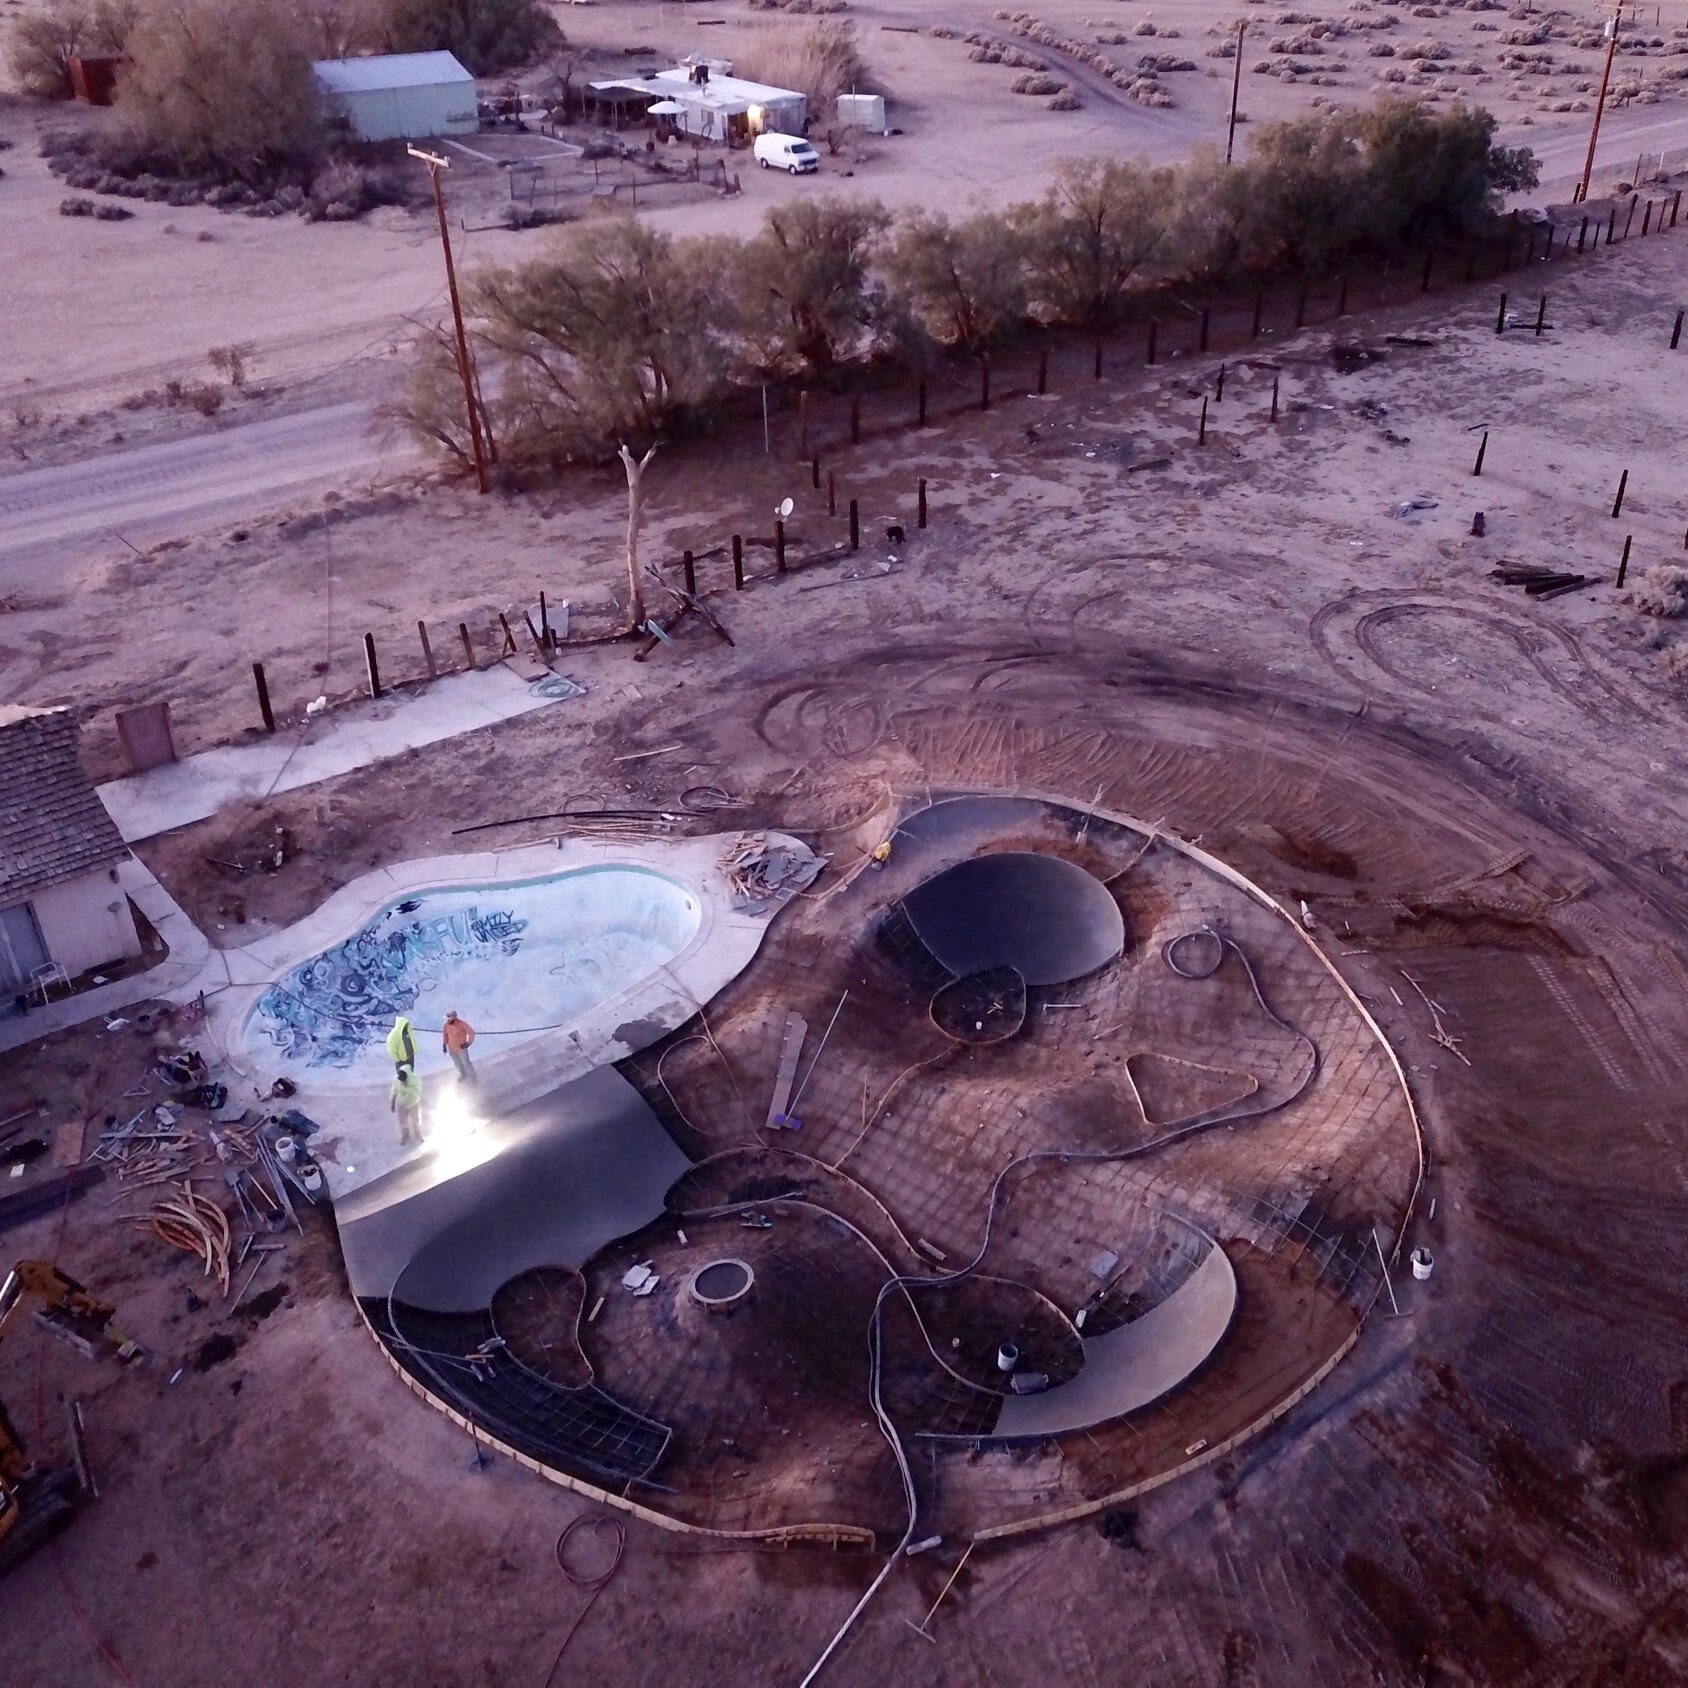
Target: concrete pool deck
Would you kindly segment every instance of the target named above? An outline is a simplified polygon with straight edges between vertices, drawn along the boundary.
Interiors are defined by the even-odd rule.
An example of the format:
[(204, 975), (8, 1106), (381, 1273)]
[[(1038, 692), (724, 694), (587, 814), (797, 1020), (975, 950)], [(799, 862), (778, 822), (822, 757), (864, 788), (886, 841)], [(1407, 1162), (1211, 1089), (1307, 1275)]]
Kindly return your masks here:
[(294, 729), (240, 745), (221, 746), (99, 786), (97, 791), (127, 844), (208, 818), (232, 802), (259, 799), (319, 782), (411, 750), (506, 721), (576, 694), (575, 683), (551, 673), (527, 680), (501, 662), (495, 666), (444, 676), (416, 692), (348, 705)]
[[(748, 965), (786, 896), (770, 896), (759, 913), (737, 909), (723, 859), (746, 835), (729, 833), (634, 844), (582, 840), (405, 862), (375, 870), (341, 888), (303, 920), (237, 950), (212, 952), (226, 968), (199, 1039), (230, 1086), (231, 1103), (267, 1095), (272, 1080), (286, 1069), (248, 1039), (248, 1022), (267, 988), (302, 963), (345, 941), (396, 900), (433, 892), (529, 883), (597, 867), (639, 868), (659, 874), (683, 888), (699, 904), (698, 925), (677, 953), (564, 1024), (546, 1027), (477, 1063), (478, 1084), (462, 1086), (452, 1076), (424, 1078), (423, 1122), (427, 1140), (422, 1150), (402, 1149), (388, 1102), (387, 1074), (379, 1084), (301, 1082), (289, 1103), (321, 1126), (324, 1140), (337, 1140), (334, 1157), (323, 1168), (338, 1198), (413, 1158), (438, 1164), (440, 1178), (472, 1167), (497, 1150), (479, 1132), (479, 1120), (523, 1106), (569, 1081), (631, 1054), (684, 1023)], [(767, 840), (805, 852), (799, 842), (770, 833)]]

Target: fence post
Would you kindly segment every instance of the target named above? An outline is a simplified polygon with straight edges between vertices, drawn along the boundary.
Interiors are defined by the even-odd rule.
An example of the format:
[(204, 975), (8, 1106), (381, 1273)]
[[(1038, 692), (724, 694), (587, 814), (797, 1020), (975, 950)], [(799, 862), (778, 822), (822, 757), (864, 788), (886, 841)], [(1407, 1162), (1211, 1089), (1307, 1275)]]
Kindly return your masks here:
[(786, 545), (785, 526), (783, 518), (776, 518), (774, 524), (774, 546), (776, 575), (786, 574)]
[(1498, 336), (1504, 334), (1506, 326), (1506, 309), (1509, 296), (1503, 291), (1500, 296), (1500, 301), (1497, 315), (1495, 332)]
[(1481, 477), (1489, 436), (1489, 430), (1485, 429), (1482, 434), (1472, 473), (1473, 477)]
[(682, 561), (685, 590), (689, 596), (695, 596), (697, 589), (696, 580), (695, 559), (693, 551), (688, 549), (684, 551)]
[(1535, 337), (1540, 338), (1544, 330), (1547, 305), (1547, 296), (1545, 292), (1540, 298), (1534, 330)]
[(1642, 236), (1646, 237), (1650, 232), (1653, 208), (1653, 202), (1649, 200), (1644, 209), (1644, 216)]
[(466, 622), (459, 622), (459, 631), (465, 654), (466, 667), (471, 670), (475, 669), (476, 665), (471, 636)]
[(425, 621), (418, 619), (417, 626), (420, 642), (429, 678), (433, 679), (437, 672)]
[(1270, 421), (1275, 424), (1279, 419), (1279, 377), (1274, 376), (1271, 403)]
[(1581, 220), (1577, 240), (1577, 252), (1580, 256), (1584, 253), (1586, 236), (1589, 224), (1589, 218), (1585, 213)]
[(253, 676), (256, 688), (259, 707), (265, 731), (271, 733), (276, 730), (275, 723), (264, 670), (262, 663), (254, 661), (252, 665)]
[(1673, 197), (1670, 218), (1670, 226), (1675, 227), (1678, 221), (1683, 189), (1678, 189)]
[(1224, 389), (1226, 370), (1226, 364), (1222, 361), (1219, 366), (1216, 382), (1216, 388), (1214, 398), (1215, 404), (1222, 402)]
[(1547, 235), (1543, 258), (1543, 262), (1551, 262), (1553, 255), (1553, 247), (1555, 232), (1555, 226), (1550, 223), (1547, 227)]
[(744, 553), (742, 536), (734, 533), (731, 543), (734, 591), (742, 591), (744, 586)]
[(1684, 322), (1684, 310), (1679, 310), (1676, 316), (1670, 343), (1670, 349), (1674, 351), (1678, 348), (1682, 333)]
[(1615, 204), (1609, 211), (1605, 245), (1609, 246), (1614, 243), (1615, 235), (1616, 211)]
[(809, 394), (807, 388), (801, 388), (798, 395), (799, 407), (799, 426), (798, 457), (803, 458), (810, 456), (809, 445)]
[(924, 530), (928, 524), (927, 480), (921, 477), (918, 481), (917, 502), (917, 527)]
[(851, 498), (848, 508), (850, 545), (852, 552), (860, 549), (860, 534), (859, 505), (857, 499)]
[(812, 488), (818, 491), (821, 485), (820, 474), (820, 460), (817, 456), (811, 459), (811, 472)]
[(1620, 515), (1626, 492), (1629, 473), (1627, 468), (1621, 473), (1620, 480), (1611, 514), (1614, 519)]
[(1208, 410), (1209, 402), (1208, 397), (1204, 395), (1202, 401), (1198, 427), (1198, 446), (1205, 446)]
[(1626, 241), (1630, 236), (1634, 212), (1639, 197), (1631, 194), (1623, 237)]
[(834, 472), (829, 471), (827, 477), (827, 508), (829, 516), (836, 516), (836, 485)]
[(1633, 535), (1626, 535), (1624, 542), (1616, 583), (1619, 591), (1625, 586), (1632, 545)]
[(368, 681), (371, 698), (379, 698), (382, 694), (375, 645), (372, 634), (365, 632), (363, 639)]

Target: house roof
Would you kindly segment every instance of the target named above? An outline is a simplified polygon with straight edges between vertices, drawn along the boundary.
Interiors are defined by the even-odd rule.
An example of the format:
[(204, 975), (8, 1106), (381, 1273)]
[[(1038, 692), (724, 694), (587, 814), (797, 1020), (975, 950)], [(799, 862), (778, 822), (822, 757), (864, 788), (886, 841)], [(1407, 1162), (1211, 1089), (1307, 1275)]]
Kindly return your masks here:
[(128, 853), (117, 828), (78, 761), (78, 725), (67, 709), (41, 709), (0, 705), (0, 906), (9, 906), (51, 886), (113, 863)]
[(727, 75), (712, 74), (708, 83), (701, 85), (691, 82), (688, 69), (680, 67), (642, 78), (618, 78), (590, 84), (596, 93), (605, 94), (612, 90), (622, 90), (690, 104), (741, 111), (753, 105), (780, 105), (806, 98), (801, 92), (748, 81)]
[(328, 92), (339, 94), (472, 82), (473, 76), (449, 50), (421, 53), (378, 55), (335, 60), (316, 61), (313, 67), (319, 81)]

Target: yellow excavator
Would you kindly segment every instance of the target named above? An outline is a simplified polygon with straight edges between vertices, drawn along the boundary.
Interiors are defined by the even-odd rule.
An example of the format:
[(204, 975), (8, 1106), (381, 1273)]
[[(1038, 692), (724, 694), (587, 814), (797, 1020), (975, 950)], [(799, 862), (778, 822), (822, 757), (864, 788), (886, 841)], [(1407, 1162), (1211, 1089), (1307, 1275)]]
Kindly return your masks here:
[[(33, 1463), (5, 1410), (0, 1403), (0, 1573), (10, 1567), (62, 1529), (93, 1490), (79, 1444), (79, 1422), (73, 1407), (71, 1425), (77, 1456), (73, 1463), (50, 1466)], [(39, 1324), (89, 1357), (133, 1364), (145, 1359), (141, 1349), (114, 1326), (114, 1309), (89, 1293), (80, 1283), (48, 1262), (19, 1261), (0, 1284), (0, 1342), (28, 1310)]]

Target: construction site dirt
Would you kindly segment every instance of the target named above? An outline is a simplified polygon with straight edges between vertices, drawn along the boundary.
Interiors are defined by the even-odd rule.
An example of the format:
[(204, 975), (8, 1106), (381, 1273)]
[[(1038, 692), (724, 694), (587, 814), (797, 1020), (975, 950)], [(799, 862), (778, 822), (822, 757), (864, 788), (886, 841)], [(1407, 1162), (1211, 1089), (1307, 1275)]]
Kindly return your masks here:
[[(1683, 635), (1614, 582), (1626, 533), (1635, 580), (1682, 558), (1681, 397), (1669, 351), (1680, 232), (1553, 273), (1554, 329), (1496, 334), (1495, 288), (1343, 323), (1340, 339), (1378, 354), (1340, 374), (1330, 329), (1279, 335), (1195, 430), (1217, 357), (1034, 393), (828, 456), (866, 515), (866, 547), (735, 593), (720, 575), (705, 583), (735, 643), (695, 627), (636, 667), (627, 643), (564, 652), (582, 696), (153, 838), (142, 857), (217, 944), (293, 920), (367, 867), (453, 850), (455, 827), (586, 807), (645, 812), (673, 830), (778, 827), (829, 856), (828, 873), (776, 920), (754, 965), (693, 1023), (624, 1067), (697, 1167), (659, 1222), (569, 1276), (508, 1285), (496, 1317), (530, 1365), (573, 1387), (582, 1373), (672, 1427), (671, 1460), (639, 1502), (689, 1533), (628, 1516), (620, 1566), (597, 1593), (558, 1571), (558, 1533), (599, 1505), (487, 1450), (402, 1385), (345, 1290), (327, 1217), (314, 1212), (245, 1302), (208, 1297), (198, 1265), (123, 1220), (106, 1185), (4, 1238), (99, 1285), (154, 1357), (146, 1371), (107, 1375), (32, 1332), (6, 1349), (13, 1414), (51, 1443), (67, 1396), (83, 1399), (101, 1498), (58, 1543), (0, 1584), (0, 1674), (23, 1683), (518, 1682), (552, 1681), (797, 1683), (879, 1571), (906, 1521), (895, 1465), (869, 1407), (871, 1313), (899, 1230), (934, 1272), (977, 1247), (988, 1179), (1025, 1147), (1103, 1148), (1252, 1094), (1290, 1098), (1279, 1111), (1104, 1170), (1030, 1174), (975, 1289), (920, 1302), (929, 1336), (958, 1356), (954, 1398), (915, 1400), (915, 1367), (886, 1373), (894, 1410), (960, 1439), (911, 1435), (930, 1550), (903, 1560), (826, 1669), (836, 1681), (1000, 1688), (1037, 1683), (1675, 1683), (1688, 1674), (1685, 1070), (1688, 1066)], [(584, 478), (541, 506), (436, 487), (331, 524), (253, 527), (291, 602), (210, 595), (235, 546), (209, 537), (149, 558), (132, 632), (96, 577), (10, 660), (91, 708), (90, 746), (118, 772), (108, 705), (190, 684), (199, 742), (234, 739), (252, 722), (244, 672), (258, 616), (296, 658), (301, 699), (372, 620), (610, 593), (621, 491)], [(1118, 888), (1126, 957), (1074, 986), (1028, 990), (1023, 1032), (962, 1047), (878, 935), (888, 905), (950, 859), (914, 818), (961, 792), (1050, 800), (1055, 809), (988, 827), (990, 846), (1058, 853)], [(1098, 1249), (1155, 1259), (1157, 1220), (1095, 1217), (1168, 1208), (1224, 1245), (1239, 1283), (1236, 1316), (1209, 1364), (1145, 1412), (1046, 1444), (990, 1444), (972, 1398), (1009, 1335), (1060, 1385)], [(844, 537), (787, 442), (673, 454), (650, 471), (646, 552), (670, 571), (794, 497), (807, 556)], [(152, 1062), (154, 1029), (95, 1025), (9, 1057), (4, 1092), (98, 1127)], [(850, 990), (788, 1131), (761, 1128), (787, 1013), (819, 1033)], [(746, 1544), (716, 1532), (827, 1519), (865, 1527), (872, 1547)], [(682, 1294), (695, 1268), (729, 1257), (755, 1275), (743, 1309), (715, 1312)], [(1543, 602), (1489, 578), (1503, 561), (1576, 566), (1598, 583)], [(280, 825), (292, 851), (273, 873), (206, 869)], [(1265, 890), (1283, 913), (1218, 888), (1156, 828)], [(1234, 959), (1164, 950), (1211, 923), (1259, 970), (1252, 994)], [(172, 591), (219, 619), (217, 641), (145, 604)], [(497, 831), (500, 846), (590, 827), (558, 817)], [(897, 1304), (883, 1328), (892, 1362), (921, 1340)], [(647, 1300), (620, 1287), (642, 1261), (665, 1281)], [(1033, 1270), (1047, 1302), (989, 1288)], [(708, 785), (730, 806), (693, 814), (681, 796)], [(930, 484), (930, 526), (913, 526), (916, 476)], [(235, 1351), (193, 1369), (218, 1335)]]

